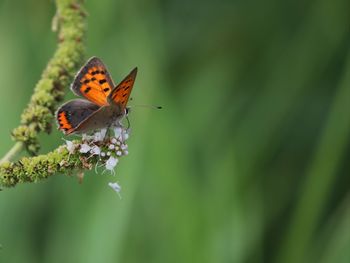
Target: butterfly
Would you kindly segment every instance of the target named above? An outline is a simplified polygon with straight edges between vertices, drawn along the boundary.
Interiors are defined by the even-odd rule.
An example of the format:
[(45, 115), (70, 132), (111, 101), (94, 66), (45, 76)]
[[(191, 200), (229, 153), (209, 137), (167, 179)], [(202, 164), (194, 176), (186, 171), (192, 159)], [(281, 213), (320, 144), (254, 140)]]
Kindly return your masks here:
[(131, 91), (134, 85), (137, 72), (137, 68), (134, 68), (116, 87), (106, 67), (100, 59), (96, 57), (91, 57), (86, 63), (78, 72), (70, 88), (75, 94), (85, 99), (76, 99), (69, 101), (61, 106), (56, 113), (56, 119), (58, 124), (58, 128), (67, 135), (74, 134), (86, 133), (90, 131), (104, 128), (119, 124), (120, 120), (127, 114), (127, 105)]

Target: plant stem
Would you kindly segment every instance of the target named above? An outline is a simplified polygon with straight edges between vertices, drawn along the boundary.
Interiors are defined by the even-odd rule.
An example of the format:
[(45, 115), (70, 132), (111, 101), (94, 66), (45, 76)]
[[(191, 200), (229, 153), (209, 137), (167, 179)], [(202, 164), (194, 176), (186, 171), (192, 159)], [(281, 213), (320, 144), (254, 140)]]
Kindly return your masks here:
[(6, 162), (12, 161), (24, 148), (24, 144), (21, 142), (16, 142), (13, 146), (0, 161), (0, 165), (1, 165)]

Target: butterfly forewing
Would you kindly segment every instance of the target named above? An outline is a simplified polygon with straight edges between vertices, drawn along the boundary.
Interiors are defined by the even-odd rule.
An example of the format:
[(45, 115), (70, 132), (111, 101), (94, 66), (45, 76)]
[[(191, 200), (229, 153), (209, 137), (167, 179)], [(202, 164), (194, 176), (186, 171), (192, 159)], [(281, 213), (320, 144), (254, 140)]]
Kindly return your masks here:
[(121, 83), (117, 85), (114, 89), (109, 95), (109, 100), (113, 101), (116, 105), (117, 104), (121, 105), (123, 110), (125, 108), (129, 99), (129, 97), (133, 87), (137, 73), (137, 68), (134, 68), (125, 79), (121, 81)]
[(96, 57), (92, 57), (81, 69), (76, 76), (71, 87), (72, 91), (78, 95), (84, 97), (90, 101), (100, 106), (106, 105), (108, 104), (107, 99), (108, 96), (111, 92), (114, 86), (113, 82), (106, 67), (100, 59)]

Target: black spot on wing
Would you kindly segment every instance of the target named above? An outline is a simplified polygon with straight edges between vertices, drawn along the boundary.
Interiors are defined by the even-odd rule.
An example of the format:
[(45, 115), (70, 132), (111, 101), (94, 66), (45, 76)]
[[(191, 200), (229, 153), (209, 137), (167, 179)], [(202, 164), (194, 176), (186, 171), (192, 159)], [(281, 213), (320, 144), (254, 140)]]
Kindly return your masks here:
[(84, 93), (88, 93), (91, 89), (91, 87), (87, 87), (84, 91)]
[(94, 70), (96, 71), (92, 71), (91, 74), (92, 75), (100, 74), (100, 71), (98, 70)]
[[(91, 77), (95, 76), (87, 77), (87, 74), (91, 75), (102, 74), (110, 86), (113, 87), (114, 85), (110, 75), (109, 74), (104, 64), (100, 59), (96, 57), (91, 57), (87, 62), (78, 72), (78, 73), (75, 77), (73, 82), (71, 86), (71, 89), (75, 94), (80, 95), (84, 95), (84, 90), (80, 89), (82, 84), (87, 84), (91, 81)], [(98, 78), (99, 79), (102, 77)]]

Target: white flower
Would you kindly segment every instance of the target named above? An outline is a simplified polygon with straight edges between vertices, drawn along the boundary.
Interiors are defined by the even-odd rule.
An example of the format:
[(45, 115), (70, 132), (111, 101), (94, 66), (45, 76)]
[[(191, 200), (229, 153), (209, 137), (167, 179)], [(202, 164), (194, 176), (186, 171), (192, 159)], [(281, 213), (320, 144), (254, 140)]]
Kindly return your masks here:
[(125, 141), (129, 138), (129, 130), (127, 130), (123, 129), (122, 138), (123, 143)]
[(117, 151), (116, 154), (117, 156), (121, 156), (122, 154), (122, 152), (121, 151)]
[(129, 136), (131, 131), (131, 130), (129, 127), (128, 129), (124, 129), (124, 134)]
[(114, 190), (119, 193), (121, 191), (121, 187), (116, 181), (115, 183), (109, 182), (108, 185)]
[(72, 141), (66, 140), (66, 147), (69, 153), (72, 154), (73, 154), (76, 147), (76, 146)]
[(112, 156), (111, 155), (107, 161), (106, 160), (105, 166), (107, 170), (113, 170), (116, 165), (117, 165), (118, 161), (118, 159)]
[(105, 152), (101, 152), (100, 154), (102, 157), (106, 156), (106, 153)]
[(122, 128), (120, 127), (115, 127), (114, 130), (115, 137), (118, 138), (121, 136), (122, 132)]
[(124, 153), (124, 155), (128, 155), (128, 151), (126, 150), (122, 153)]
[(91, 149), (91, 148), (88, 144), (84, 143), (85, 144), (82, 144), (80, 149), (79, 152), (82, 153), (86, 153), (90, 151)]
[(127, 133), (125, 133), (123, 137), (124, 141), (128, 139), (129, 138), (129, 134)]
[(91, 149), (91, 153), (94, 155), (100, 155), (101, 154), (101, 150), (100, 147), (99, 147), (96, 145), (94, 145)]
[(111, 156), (111, 152), (109, 150), (107, 153), (107, 156)]
[(82, 134), (82, 140), (87, 141), (89, 141), (94, 137), (86, 134)]
[(105, 137), (107, 130), (108, 129), (101, 129), (100, 131), (95, 133), (94, 136), (93, 141), (94, 139), (94, 143), (95, 142), (103, 141), (103, 140)]
[(115, 149), (115, 145), (114, 144), (110, 144), (108, 147), (108, 149), (112, 150)]
[(122, 144), (121, 147), (122, 150), (125, 150), (129, 147), (125, 144)]
[(121, 190), (121, 186), (116, 182), (115, 183), (109, 182), (108, 185), (109, 186), (119, 195), (119, 198), (121, 198), (120, 194)]
[(116, 144), (117, 143), (117, 139), (113, 137), (111, 140), (112, 144)]

